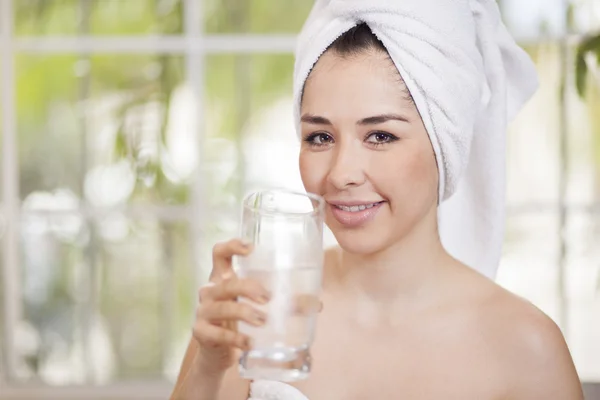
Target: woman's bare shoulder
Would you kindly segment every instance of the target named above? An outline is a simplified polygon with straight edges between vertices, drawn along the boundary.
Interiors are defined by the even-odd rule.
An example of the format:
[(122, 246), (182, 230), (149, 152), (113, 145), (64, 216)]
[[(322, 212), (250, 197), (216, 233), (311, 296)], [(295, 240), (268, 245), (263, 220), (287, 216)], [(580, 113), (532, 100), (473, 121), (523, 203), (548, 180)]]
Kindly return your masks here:
[(547, 344), (547, 342), (565, 342), (560, 329), (550, 317), (529, 301), (513, 293), (496, 283), (481, 276), (481, 288), (479, 301), (474, 302), (474, 310), (483, 326), (489, 327), (492, 331), (506, 339), (506, 342), (512, 345), (524, 345), (532, 351), (539, 350), (540, 340)]
[(509, 291), (484, 277), (480, 277), (480, 298), (474, 302), (473, 311), (480, 331), (494, 348), (494, 352), (507, 374), (515, 398), (582, 399), (580, 383), (566, 342), (559, 326), (547, 315), (529, 301)]
[(463, 273), (460, 278), (460, 282), (455, 285), (460, 288), (455, 292), (460, 292), (462, 297), (459, 304), (468, 305), (466, 308), (472, 313), (473, 321), (478, 324), (481, 331), (489, 335), (497, 336), (498, 344), (526, 350), (524, 354), (539, 352), (548, 348), (547, 345), (559, 346), (564, 345), (563, 335), (556, 323), (547, 315), (529, 301), (513, 293), (491, 280), (474, 272)]

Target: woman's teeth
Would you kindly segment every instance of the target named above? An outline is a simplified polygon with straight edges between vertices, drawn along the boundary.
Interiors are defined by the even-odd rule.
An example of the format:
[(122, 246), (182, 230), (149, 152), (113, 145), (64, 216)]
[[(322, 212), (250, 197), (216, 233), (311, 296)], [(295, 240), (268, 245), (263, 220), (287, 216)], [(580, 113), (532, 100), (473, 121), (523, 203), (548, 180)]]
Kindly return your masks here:
[(344, 211), (351, 212), (355, 212), (364, 211), (365, 209), (369, 209), (381, 203), (379, 202), (375, 203), (372, 203), (363, 205), (353, 206), (340, 206), (336, 205), (336, 207)]

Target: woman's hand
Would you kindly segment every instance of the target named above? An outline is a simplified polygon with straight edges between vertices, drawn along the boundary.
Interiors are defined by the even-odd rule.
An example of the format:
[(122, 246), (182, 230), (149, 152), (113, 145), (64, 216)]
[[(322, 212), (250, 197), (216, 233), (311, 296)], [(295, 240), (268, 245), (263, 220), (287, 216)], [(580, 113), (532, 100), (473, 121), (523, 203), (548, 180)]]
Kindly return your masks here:
[(224, 243), (217, 244), (213, 249), (213, 268), (209, 284), (202, 287), (199, 292), (199, 302), (193, 332), (193, 336), (200, 346), (198, 361), (203, 372), (219, 374), (223, 372), (234, 365), (238, 357), (239, 350), (248, 350), (251, 346), (251, 338), (237, 331), (237, 321), (243, 321), (255, 326), (262, 326), (266, 320), (266, 315), (249, 304), (237, 301), (238, 297), (244, 297), (259, 304), (266, 304), (269, 300), (269, 293), (257, 281), (236, 278), (232, 268), (232, 257), (236, 255), (245, 256), (251, 252), (251, 246), (246, 245), (239, 240), (235, 239)]

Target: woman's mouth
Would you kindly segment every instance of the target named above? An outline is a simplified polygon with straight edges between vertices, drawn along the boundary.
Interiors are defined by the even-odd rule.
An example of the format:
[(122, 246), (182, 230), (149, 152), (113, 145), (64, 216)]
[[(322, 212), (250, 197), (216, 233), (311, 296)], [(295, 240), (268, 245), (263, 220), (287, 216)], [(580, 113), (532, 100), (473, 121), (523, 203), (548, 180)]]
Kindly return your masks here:
[(384, 201), (369, 203), (340, 204), (330, 204), (333, 216), (342, 225), (346, 227), (359, 227), (374, 218)]
[(361, 205), (348, 206), (340, 205), (336, 205), (334, 206), (344, 211), (353, 212), (365, 211), (363, 210), (368, 209), (369, 209), (382, 203), (383, 202), (375, 202), (377, 203), (372, 203)]

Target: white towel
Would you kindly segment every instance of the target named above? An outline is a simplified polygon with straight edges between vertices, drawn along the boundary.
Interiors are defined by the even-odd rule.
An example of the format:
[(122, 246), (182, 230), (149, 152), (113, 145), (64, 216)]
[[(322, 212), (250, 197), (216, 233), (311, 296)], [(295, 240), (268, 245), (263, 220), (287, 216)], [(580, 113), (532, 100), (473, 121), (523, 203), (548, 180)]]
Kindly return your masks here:
[(442, 243), (450, 254), (489, 277), (495, 277), (500, 258), (504, 232), (505, 208), (505, 153), (507, 124), (537, 89), (537, 74), (530, 58), (513, 40), (502, 23), (498, 7), (494, 0), (317, 0), (298, 40), (294, 80), (295, 117), (299, 132), (300, 102), (305, 80), (320, 56), (335, 39), (354, 26), (365, 21), (386, 47), (412, 95), (426, 127), (436, 155), (440, 178), (439, 226)]
[(297, 389), (287, 384), (281, 382), (261, 380), (252, 382), (251, 387), (251, 392), (249, 400), (308, 400), (304, 394)]

